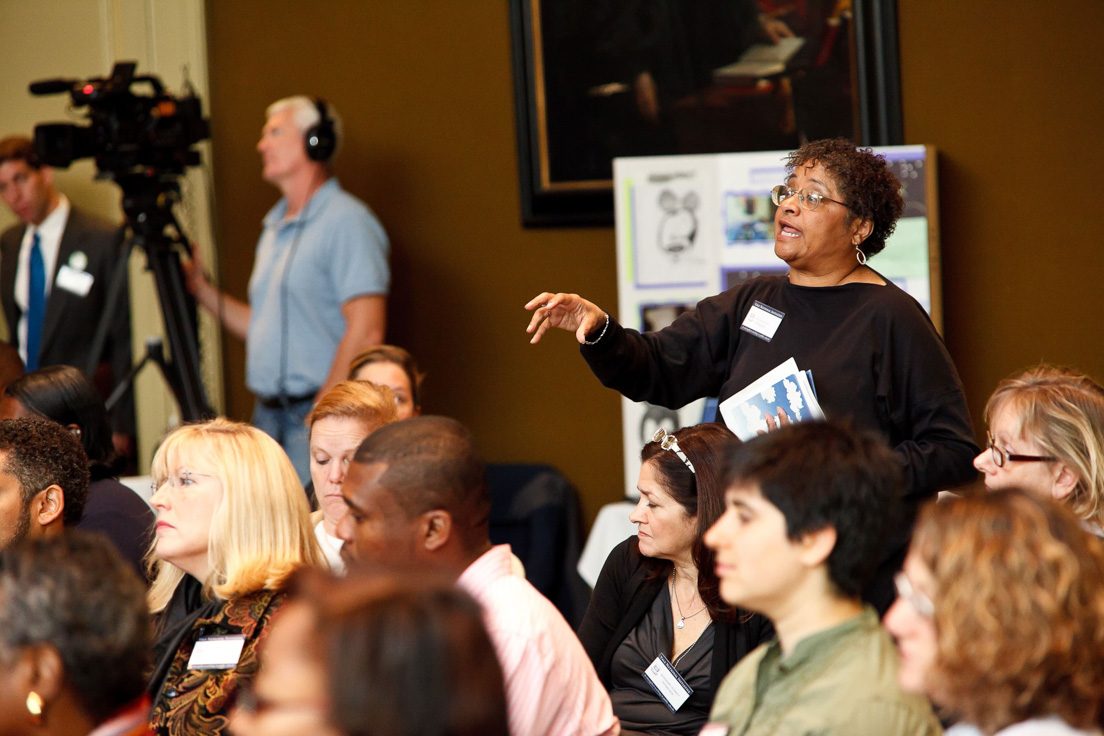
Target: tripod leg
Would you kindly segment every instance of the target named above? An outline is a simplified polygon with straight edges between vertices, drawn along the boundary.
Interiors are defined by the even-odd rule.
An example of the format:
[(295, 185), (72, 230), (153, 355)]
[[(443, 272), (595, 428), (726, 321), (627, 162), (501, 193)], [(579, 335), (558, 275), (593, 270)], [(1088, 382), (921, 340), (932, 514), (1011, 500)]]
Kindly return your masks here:
[(94, 376), (103, 353), (107, 337), (117, 316), (121, 295), (128, 284), (128, 271), (129, 259), (133, 246), (133, 239), (127, 238), (124, 246), (119, 249), (110, 288), (107, 295), (104, 312), (98, 321), (85, 371), (88, 376)]
[(192, 421), (213, 416), (201, 378), (194, 309), (189, 309), (190, 297), (185, 288), (179, 255), (176, 251), (162, 244), (154, 245), (146, 243), (149, 267), (153, 272), (161, 306), (171, 353), (170, 371), (166, 372), (185, 421)]

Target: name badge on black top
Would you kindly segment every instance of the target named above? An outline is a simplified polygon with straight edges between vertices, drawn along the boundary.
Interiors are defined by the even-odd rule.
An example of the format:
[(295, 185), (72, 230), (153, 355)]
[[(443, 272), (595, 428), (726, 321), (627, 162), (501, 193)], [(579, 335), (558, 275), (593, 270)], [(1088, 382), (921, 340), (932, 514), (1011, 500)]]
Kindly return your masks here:
[(191, 670), (223, 670), (236, 668), (245, 642), (245, 635), (237, 635), (211, 636), (201, 638), (196, 642), (187, 666)]
[(784, 313), (759, 301), (755, 301), (741, 324), (740, 329), (753, 335), (765, 341), (770, 342), (784, 317)]
[(642, 674), (645, 679), (672, 712), (677, 712), (690, 696), (694, 692), (664, 654), (660, 653), (657, 657)]

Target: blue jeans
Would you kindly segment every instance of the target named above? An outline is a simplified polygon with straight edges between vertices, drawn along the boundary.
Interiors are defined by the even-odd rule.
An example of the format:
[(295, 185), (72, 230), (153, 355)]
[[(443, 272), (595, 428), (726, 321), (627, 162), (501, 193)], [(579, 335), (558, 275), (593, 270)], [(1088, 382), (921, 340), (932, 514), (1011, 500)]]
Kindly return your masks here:
[(313, 406), (311, 401), (303, 401), (284, 408), (268, 408), (256, 401), (253, 416), (253, 425), (275, 439), (284, 449), (291, 461), (304, 487), (310, 480), (309, 449), (308, 429), (303, 422)]

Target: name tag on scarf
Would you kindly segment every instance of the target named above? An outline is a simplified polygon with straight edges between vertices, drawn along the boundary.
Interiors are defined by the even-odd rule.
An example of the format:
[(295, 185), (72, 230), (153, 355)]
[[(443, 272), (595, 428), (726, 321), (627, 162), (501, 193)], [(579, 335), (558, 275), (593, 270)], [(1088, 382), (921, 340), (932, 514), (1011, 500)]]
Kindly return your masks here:
[(664, 654), (661, 653), (642, 674), (644, 678), (672, 712), (677, 712), (690, 696), (693, 691)]
[(212, 636), (200, 638), (195, 644), (187, 666), (191, 670), (223, 670), (236, 668), (245, 642), (245, 635), (225, 635), (223, 636)]

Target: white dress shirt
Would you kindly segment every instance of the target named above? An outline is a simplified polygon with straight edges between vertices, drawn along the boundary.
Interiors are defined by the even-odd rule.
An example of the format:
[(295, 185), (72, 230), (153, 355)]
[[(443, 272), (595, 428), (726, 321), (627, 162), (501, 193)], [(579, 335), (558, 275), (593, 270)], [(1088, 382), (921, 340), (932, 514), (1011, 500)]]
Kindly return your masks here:
[(48, 300), (52, 287), (61, 241), (67, 222), (71, 207), (67, 198), (61, 193), (58, 204), (39, 226), (28, 224), (22, 241), (18, 257), (14, 288), (14, 300), (21, 313), (17, 327), (19, 342), (19, 354), (25, 366), (28, 362), (27, 349), (27, 311), (29, 306), (30, 256), (35, 232), (39, 234), (39, 247), (42, 254), (46, 276), (46, 299)]

